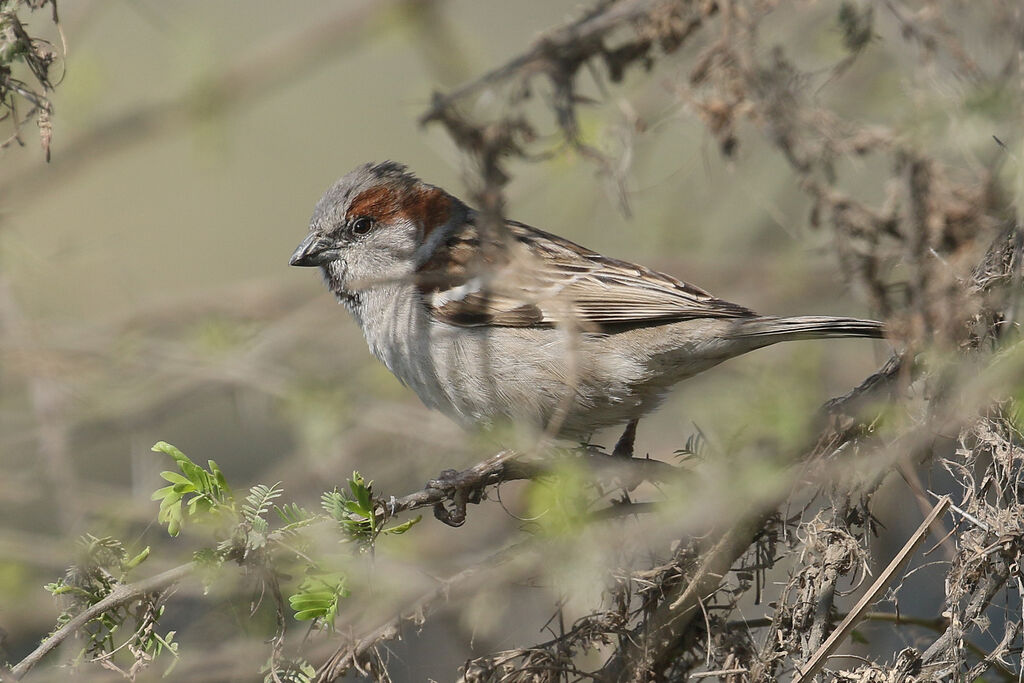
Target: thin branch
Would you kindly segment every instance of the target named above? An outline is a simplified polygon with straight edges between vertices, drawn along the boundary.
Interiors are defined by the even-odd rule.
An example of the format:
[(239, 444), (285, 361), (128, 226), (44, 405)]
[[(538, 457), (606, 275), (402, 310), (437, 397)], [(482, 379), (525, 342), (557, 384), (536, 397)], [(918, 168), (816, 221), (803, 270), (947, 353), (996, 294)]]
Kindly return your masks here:
[(48, 637), (32, 652), (10, 670), (16, 680), (20, 679), (33, 668), (50, 652), (88, 623), (105, 612), (130, 603), (150, 593), (162, 590), (191, 574), (196, 568), (195, 562), (189, 562), (138, 582), (130, 584), (121, 584), (115, 587), (108, 596), (81, 612)]

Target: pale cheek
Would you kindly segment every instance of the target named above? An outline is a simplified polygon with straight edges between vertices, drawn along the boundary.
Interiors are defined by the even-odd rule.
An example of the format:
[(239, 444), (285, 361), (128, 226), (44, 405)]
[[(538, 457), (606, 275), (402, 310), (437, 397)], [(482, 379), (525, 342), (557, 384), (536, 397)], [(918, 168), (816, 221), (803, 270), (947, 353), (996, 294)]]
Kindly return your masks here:
[(339, 260), (335, 260), (321, 267), (321, 271), (325, 282), (329, 289), (333, 291), (343, 290), (346, 282), (346, 271), (344, 263)]
[(358, 268), (360, 276), (378, 275), (402, 273), (411, 273), (413, 268), (413, 256), (415, 249), (415, 242), (408, 227), (403, 225), (379, 230), (368, 239), (352, 245), (346, 252), (346, 259), (349, 263), (354, 277)]
[(325, 268), (325, 275), (330, 278), (337, 279), (343, 279), (345, 272), (344, 263), (338, 259), (329, 263)]

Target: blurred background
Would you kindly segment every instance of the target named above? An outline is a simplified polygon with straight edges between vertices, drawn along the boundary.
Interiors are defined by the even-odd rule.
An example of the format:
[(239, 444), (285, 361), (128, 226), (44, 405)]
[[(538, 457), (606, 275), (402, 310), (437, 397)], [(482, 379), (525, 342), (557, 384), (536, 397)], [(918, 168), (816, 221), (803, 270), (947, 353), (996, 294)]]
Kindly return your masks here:
[[(288, 498), (314, 509), (322, 492), (359, 470), (387, 495), (413, 492), (443, 469), (464, 467), (498, 450), (497, 436), (466, 435), (442, 416), (428, 411), (370, 355), (357, 327), (310, 270), (286, 266), (319, 196), (337, 177), (365, 161), (400, 160), (427, 181), (466, 197), (466, 162), (440, 127), (418, 125), (434, 91), (449, 89), (518, 55), (545, 29), (580, 14), (577, 0), (401, 2), (178, 2), (70, 2), (60, 5), (65, 53), (54, 101), (52, 160), (46, 164), (31, 125), (0, 157), (0, 615), (6, 657), (17, 662), (51, 629), (59, 609), (42, 587), (75, 560), (75, 539), (85, 533), (116, 536), (134, 548), (154, 546), (149, 573), (183, 561), (195, 547), (188, 539), (167, 540), (150, 497), (170, 463), (149, 449), (157, 440), (169, 441), (200, 462), (215, 458), (235, 488), (280, 481)], [(506, 214), (616, 257), (651, 265), (764, 314), (876, 315), (841, 278), (830, 233), (809, 227), (810, 204), (781, 155), (759, 136), (747, 136), (736, 155), (727, 159), (674, 86), (711, 34), (617, 85), (590, 83), (595, 105), (581, 109), (582, 134), (624, 165), (622, 192), (586, 159), (568, 152), (539, 163), (512, 162)], [(815, 407), (869, 375), (890, 353), (883, 342), (791, 343), (737, 359), (680, 386), (657, 414), (641, 423), (636, 452), (668, 460), (698, 431), (715, 448), (799, 437)], [(893, 22), (883, 24), (861, 58), (837, 75), (822, 73), (814, 97), (863, 124), (896, 125), (925, 141), (943, 141), (939, 154), (984, 163), (1001, 109), (965, 106), (967, 85), (915, 66), (917, 54)], [(566, 589), (513, 587), (394, 645), (396, 680), (446, 680), (471, 653), (546, 638), (539, 630)], [(396, 583), (422, 584), (457, 570), (494, 540), (518, 534), (529, 512), (523, 486), (505, 485), (498, 503), (472, 508), (466, 527), (456, 531), (427, 518), (410, 536), (390, 541), (379, 566), (395, 568)], [(179, 631), (189, 680), (250, 680), (273, 620), (220, 610), (195, 587), (167, 615)], [(800, 3), (774, 12), (761, 28), (765, 52), (778, 42), (798, 64), (838, 64), (845, 56), (832, 3)], [(843, 159), (841, 170), (846, 191), (882, 197), (878, 162)], [(737, 500), (717, 495), (744, 486), (709, 463), (702, 515)], [(201, 676), (186, 663), (212, 641), (236, 654)], [(577, 569), (569, 557), (563, 568), (584, 583), (578, 595), (600, 590), (602, 579)], [(61, 46), (46, 11), (29, 16), (33, 28)], [(984, 34), (966, 37), (976, 59), (988, 59)], [(618, 435), (601, 433), (594, 440), (610, 448)]]

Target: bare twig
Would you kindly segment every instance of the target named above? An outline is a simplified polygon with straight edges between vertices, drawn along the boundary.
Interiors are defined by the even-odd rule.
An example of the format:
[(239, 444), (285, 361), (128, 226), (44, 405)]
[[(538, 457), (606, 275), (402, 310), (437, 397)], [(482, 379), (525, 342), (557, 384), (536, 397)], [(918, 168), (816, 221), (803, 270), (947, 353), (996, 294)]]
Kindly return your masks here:
[(436, 96), (428, 109), (420, 118), (422, 124), (436, 119), (448, 108), (485, 88), (492, 87), (517, 76), (551, 71), (554, 62), (579, 53), (582, 46), (591, 47), (613, 29), (647, 15), (656, 7), (670, 4), (670, 0), (624, 0), (611, 3), (596, 14), (590, 14), (549, 31), (539, 38), (530, 49), (479, 77), (443, 95)]

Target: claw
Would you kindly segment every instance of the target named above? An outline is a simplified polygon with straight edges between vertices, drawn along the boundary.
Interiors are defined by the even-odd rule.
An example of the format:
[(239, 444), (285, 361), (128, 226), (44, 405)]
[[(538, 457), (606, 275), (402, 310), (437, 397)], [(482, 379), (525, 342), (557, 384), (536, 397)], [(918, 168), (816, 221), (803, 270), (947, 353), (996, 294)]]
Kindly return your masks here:
[(477, 504), (483, 499), (483, 486), (479, 484), (467, 486), (465, 482), (459, 480), (462, 474), (453, 468), (441, 472), (436, 479), (429, 481), (426, 486), (444, 492), (450, 496), (450, 501), (440, 501), (434, 505), (433, 510), (435, 518), (451, 527), (458, 527), (464, 524), (466, 520), (466, 507), (468, 503)]

